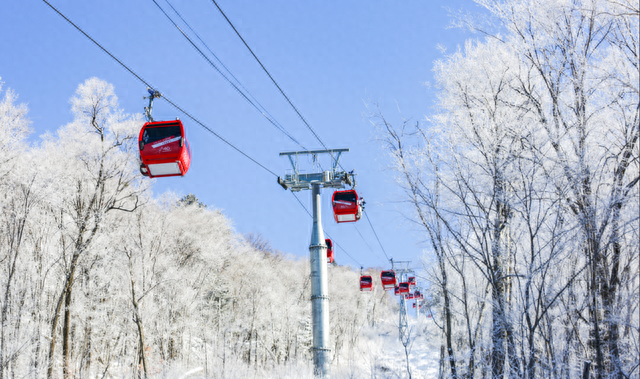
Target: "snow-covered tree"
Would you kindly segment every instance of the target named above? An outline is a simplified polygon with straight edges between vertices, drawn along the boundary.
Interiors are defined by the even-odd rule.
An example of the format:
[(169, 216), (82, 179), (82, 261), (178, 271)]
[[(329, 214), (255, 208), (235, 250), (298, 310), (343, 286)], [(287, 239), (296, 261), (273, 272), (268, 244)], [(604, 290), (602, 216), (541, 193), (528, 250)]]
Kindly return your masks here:
[[(414, 218), (423, 226), (431, 244), (438, 293), (442, 296), (443, 328), (452, 377), (475, 376), (475, 366), (490, 372), (492, 377), (576, 377), (589, 371), (588, 362), (594, 361), (596, 377), (626, 377), (637, 368), (637, 322), (623, 333), (619, 330), (638, 314), (638, 277), (631, 269), (638, 260), (638, 135), (639, 131), (638, 12), (617, 2), (564, 2), (537, 0), (478, 1), (498, 20), (501, 30), (482, 41), (469, 41), (463, 48), (435, 65), (439, 109), (422, 123), (394, 127), (379, 114), (374, 122), (380, 126), (400, 182), (414, 208)], [(466, 336), (466, 343), (455, 346), (456, 335)], [(485, 307), (485, 292), (490, 294), (491, 302)]]
[[(265, 237), (238, 235), (222, 212), (200, 202), (194, 194), (181, 197), (167, 193), (155, 198), (150, 190), (152, 181), (138, 174), (135, 138), (143, 121), (140, 115), (125, 115), (119, 110), (113, 86), (94, 77), (81, 84), (71, 102), (74, 120), (32, 146), (26, 143), (29, 123), (24, 106), (15, 105), (15, 96), (9, 92), (1, 106), (0, 134), (12, 137), (3, 141), (0, 169), (0, 377), (66, 378), (75, 377), (174, 377), (185, 368), (202, 367), (205, 377), (279, 376), (273, 372), (298, 372), (297, 377), (312, 377), (309, 272), (308, 260), (294, 258), (273, 248)], [(359, 356), (361, 330), (389, 315), (387, 306), (390, 298), (377, 291), (362, 296), (358, 287), (358, 273), (346, 267), (331, 266), (332, 326), (336, 365)]]
[(59, 267), (60, 285), (54, 312), (51, 319), (48, 378), (53, 376), (54, 364), (60, 316), (64, 312), (62, 327), (62, 349), (64, 378), (71, 377), (71, 307), (74, 284), (77, 272), (85, 268), (86, 257), (94, 240), (108, 221), (108, 214), (114, 211), (133, 211), (138, 203), (138, 196), (142, 190), (139, 186), (140, 181), (135, 170), (134, 137), (141, 121), (124, 115), (117, 107), (117, 100), (112, 85), (93, 77), (80, 86), (71, 101), (74, 121), (58, 130), (57, 135), (46, 137), (41, 153), (47, 156), (45, 163), (50, 171), (56, 173), (56, 196), (51, 198), (51, 206), (60, 234), (60, 263)]

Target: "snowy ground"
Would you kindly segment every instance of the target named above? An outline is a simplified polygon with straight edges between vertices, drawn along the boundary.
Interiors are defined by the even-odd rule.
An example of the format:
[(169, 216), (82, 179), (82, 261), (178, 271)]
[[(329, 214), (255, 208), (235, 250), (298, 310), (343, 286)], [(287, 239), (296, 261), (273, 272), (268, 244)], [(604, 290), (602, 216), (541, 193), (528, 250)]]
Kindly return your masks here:
[[(405, 349), (398, 339), (398, 316), (379, 324), (374, 328), (367, 328), (363, 330), (357, 349), (351, 352), (350, 356), (343, 355), (332, 364), (331, 379), (402, 379), (411, 377), (413, 379), (429, 379), (438, 377), (440, 348), (439, 341), (439, 331), (433, 321), (422, 316), (420, 323), (414, 317), (409, 317), (409, 326), (411, 330), (411, 343), (409, 347), (409, 365), (411, 376), (407, 372)], [(158, 374), (153, 378), (174, 379), (209, 379), (213, 378), (236, 379), (254, 378), (295, 379), (313, 379), (312, 368), (309, 362), (276, 366), (268, 368), (260, 368), (250, 367), (241, 362), (229, 361), (225, 370), (220, 367), (210, 368), (209, 374), (205, 375), (203, 369), (198, 367), (185, 368), (177, 367)]]
[[(361, 354), (346, 365), (341, 362), (334, 364), (332, 378), (410, 378), (407, 369), (407, 362), (404, 346), (399, 342), (397, 320), (389, 320), (388, 323), (378, 325), (377, 328), (364, 331), (360, 345)], [(411, 341), (408, 347), (409, 353), (409, 367), (412, 379), (438, 378), (440, 347), (438, 340), (439, 332), (432, 320), (424, 318), (419, 322), (410, 317), (409, 324), (411, 331)]]

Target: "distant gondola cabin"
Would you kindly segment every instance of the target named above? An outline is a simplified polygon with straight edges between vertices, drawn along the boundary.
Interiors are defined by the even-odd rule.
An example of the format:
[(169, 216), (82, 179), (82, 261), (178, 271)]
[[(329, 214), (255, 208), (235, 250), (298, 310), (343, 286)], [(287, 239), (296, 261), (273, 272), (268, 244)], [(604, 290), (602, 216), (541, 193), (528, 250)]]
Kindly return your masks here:
[(399, 292), (401, 294), (408, 294), (410, 291), (408, 282), (402, 282), (398, 284)]
[(396, 279), (395, 272), (392, 270), (381, 271), (381, 279), (382, 285), (384, 290), (389, 290), (394, 289), (395, 286), (396, 288)]
[(327, 263), (333, 263), (334, 261), (334, 252), (333, 245), (331, 239), (325, 239), (325, 243), (327, 246)]
[(373, 287), (372, 277), (367, 275), (363, 275), (360, 279), (360, 290), (363, 291), (372, 291)]

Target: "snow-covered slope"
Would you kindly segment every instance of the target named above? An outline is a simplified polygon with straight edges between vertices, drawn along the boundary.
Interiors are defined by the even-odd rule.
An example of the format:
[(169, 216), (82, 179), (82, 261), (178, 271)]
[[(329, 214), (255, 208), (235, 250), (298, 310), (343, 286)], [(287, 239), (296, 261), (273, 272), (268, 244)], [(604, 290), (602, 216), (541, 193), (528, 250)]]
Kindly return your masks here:
[[(351, 350), (346, 354), (335, 358), (332, 366), (331, 379), (380, 379), (393, 378), (402, 379), (407, 378), (418, 379), (437, 378), (439, 374), (439, 358), (440, 352), (439, 331), (433, 321), (423, 317), (419, 322), (414, 318), (408, 319), (411, 330), (411, 342), (408, 347), (410, 376), (407, 370), (407, 362), (404, 346), (399, 342), (397, 319), (389, 319), (372, 327), (368, 327), (363, 330), (356, 348)], [(207, 379), (214, 377), (223, 377), (229, 379), (254, 378), (293, 379), (314, 379), (311, 362), (293, 362), (267, 367), (251, 367), (241, 362), (230, 360), (223, 371), (220, 366), (210, 371), (209, 375), (205, 375), (204, 370), (197, 367), (176, 367), (161, 374), (162, 378)]]
[(438, 377), (440, 348), (439, 337), (439, 331), (432, 320), (422, 317), (420, 321), (410, 317), (409, 324), (411, 331), (410, 343), (407, 347), (410, 375), (407, 370), (407, 358), (404, 346), (400, 342), (398, 336), (398, 319), (393, 319), (379, 324), (374, 328), (367, 328), (362, 334), (358, 350), (359, 356), (353, 358), (352, 362), (334, 362), (332, 378), (408, 378), (417, 379)]

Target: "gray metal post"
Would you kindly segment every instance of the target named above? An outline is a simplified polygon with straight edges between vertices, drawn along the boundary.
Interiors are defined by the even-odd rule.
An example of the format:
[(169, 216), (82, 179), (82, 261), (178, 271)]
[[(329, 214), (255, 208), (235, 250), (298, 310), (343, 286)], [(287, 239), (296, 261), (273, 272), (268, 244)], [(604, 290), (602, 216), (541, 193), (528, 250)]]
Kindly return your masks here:
[[(402, 344), (405, 345), (408, 341), (409, 336), (408, 333), (408, 324), (407, 315), (405, 295), (401, 295), (400, 301), (399, 320), (399, 337)], [(407, 280), (403, 272), (401, 275), (401, 281)]]
[(400, 342), (404, 345), (407, 343), (409, 337), (408, 322), (407, 318), (406, 301), (403, 295), (400, 300), (399, 331)]
[[(292, 173), (278, 178), (277, 183), (285, 189), (289, 189), (293, 192), (312, 189), (313, 213), (313, 224), (312, 235), (309, 249), (310, 255), (312, 319), (314, 372), (316, 376), (326, 379), (330, 378), (331, 353), (329, 337), (329, 308), (327, 266), (327, 248), (321, 222), (321, 199), (320, 188), (344, 188), (345, 183), (355, 187), (355, 180), (353, 171), (348, 173), (338, 170), (340, 154), (350, 149), (331, 149), (329, 150), (310, 150), (283, 152), (279, 156), (287, 156), (292, 166)], [(298, 167), (298, 156), (312, 155), (315, 163), (320, 154), (329, 154), (331, 158), (331, 170), (327, 171), (300, 174)]]
[(312, 319), (313, 327), (313, 348), (314, 374), (319, 377), (324, 378), (330, 378), (330, 355), (331, 351), (329, 347), (329, 305), (327, 271), (327, 249), (321, 221), (321, 198), (320, 187), (321, 183), (312, 183), (313, 217), (313, 222), (312, 235), (309, 249), (310, 255)]

